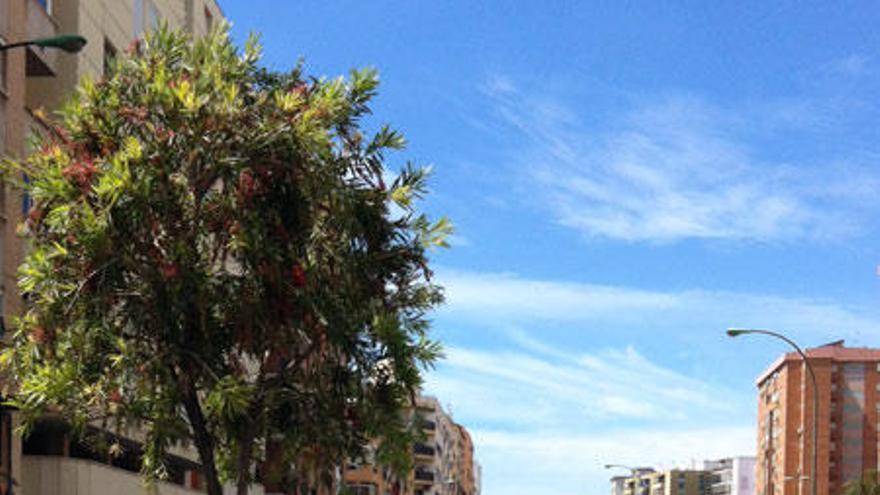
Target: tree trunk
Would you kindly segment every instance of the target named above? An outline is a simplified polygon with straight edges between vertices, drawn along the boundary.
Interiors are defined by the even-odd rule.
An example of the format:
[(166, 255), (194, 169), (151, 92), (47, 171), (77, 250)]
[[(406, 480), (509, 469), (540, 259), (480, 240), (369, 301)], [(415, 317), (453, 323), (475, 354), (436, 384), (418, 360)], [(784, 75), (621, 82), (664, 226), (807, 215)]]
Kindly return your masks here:
[(253, 437), (250, 425), (244, 425), (244, 432), (239, 439), (239, 448), (238, 459), (236, 468), (237, 472), (237, 495), (248, 495), (248, 491), (250, 483), (250, 475), (251, 459), (253, 447)]
[(183, 404), (192, 428), (194, 442), (198, 451), (203, 470), (208, 495), (224, 495), (216, 467), (214, 448), (214, 440), (207, 428), (207, 424), (194, 385), (191, 380), (180, 375), (178, 381), (183, 393)]

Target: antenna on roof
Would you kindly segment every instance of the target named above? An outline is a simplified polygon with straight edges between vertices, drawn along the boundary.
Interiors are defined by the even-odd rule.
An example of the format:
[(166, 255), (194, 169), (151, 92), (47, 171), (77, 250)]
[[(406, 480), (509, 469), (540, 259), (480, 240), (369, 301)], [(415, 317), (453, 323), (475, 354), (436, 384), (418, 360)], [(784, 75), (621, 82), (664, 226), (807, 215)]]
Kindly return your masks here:
[(844, 345), (845, 340), (844, 339), (840, 339), (840, 340), (833, 341), (819, 346), (820, 347), (843, 347)]

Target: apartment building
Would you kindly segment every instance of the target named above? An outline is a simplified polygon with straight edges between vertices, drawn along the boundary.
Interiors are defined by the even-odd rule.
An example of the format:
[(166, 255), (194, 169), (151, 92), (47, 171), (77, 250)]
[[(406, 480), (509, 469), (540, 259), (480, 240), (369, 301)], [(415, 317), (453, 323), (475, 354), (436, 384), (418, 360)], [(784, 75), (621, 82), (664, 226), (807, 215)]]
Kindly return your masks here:
[(710, 495), (713, 480), (712, 473), (702, 470), (676, 469), (657, 471), (650, 469), (641, 469), (631, 475), (620, 480), (619, 477), (612, 478), (612, 493), (622, 484), (622, 495)]
[[(204, 35), (223, 15), (216, 0), (0, 0), (0, 44), (77, 33), (89, 41), (80, 53), (73, 55), (56, 50), (27, 47), (0, 52), (0, 156), (20, 157), (26, 155), (28, 138), (33, 133), (50, 132), (40, 115), (53, 113), (85, 74), (100, 78), (112, 56), (164, 20), (172, 27), (186, 29), (196, 35)], [(26, 442), (11, 433), (16, 421), (15, 413), (7, 410), (0, 413), (0, 494), (31, 495), (49, 495), (143, 493), (136, 439), (121, 439), (127, 454), (113, 460), (100, 458), (70, 435), (63, 424), (47, 420), (39, 424)], [(12, 191), (3, 190), (0, 220), (0, 286), (0, 308), (5, 316), (18, 314), (22, 303), (16, 292), (16, 270), (21, 260), (23, 246), (14, 231), (29, 205)], [(166, 495), (186, 495), (203, 491), (195, 454), (180, 448), (168, 459), (172, 483), (159, 483), (159, 493)], [(262, 495), (262, 488), (254, 487), (252, 494)]]
[(364, 463), (347, 465), (342, 477), (353, 495), (480, 495), (479, 466), (474, 460), (473, 444), (470, 435), (464, 427), (455, 423), (449, 414), (445, 412), (436, 398), (420, 395), (417, 399), (415, 412), (423, 418), (424, 441), (415, 444), (413, 448), (414, 468), (406, 480), (399, 479), (387, 470), (376, 466), (369, 458)]
[(755, 495), (755, 476), (756, 458), (752, 456), (739, 456), (704, 462), (704, 470), (712, 474), (713, 478), (711, 489), (711, 495)]
[[(859, 478), (866, 472), (880, 468), (878, 456), (880, 417), (880, 349), (845, 347), (842, 341), (806, 350), (807, 358), (816, 376), (818, 392), (817, 441), (817, 491), (821, 494), (839, 494), (846, 482)], [(758, 446), (756, 482), (758, 493), (769, 495), (791, 495), (809, 492), (811, 472), (813, 392), (804, 362), (797, 353), (788, 353), (777, 359), (758, 379)]]
[(612, 495), (648, 495), (648, 486), (647, 477), (656, 472), (654, 468), (648, 467), (640, 467), (633, 469), (629, 475), (619, 475), (611, 478)]

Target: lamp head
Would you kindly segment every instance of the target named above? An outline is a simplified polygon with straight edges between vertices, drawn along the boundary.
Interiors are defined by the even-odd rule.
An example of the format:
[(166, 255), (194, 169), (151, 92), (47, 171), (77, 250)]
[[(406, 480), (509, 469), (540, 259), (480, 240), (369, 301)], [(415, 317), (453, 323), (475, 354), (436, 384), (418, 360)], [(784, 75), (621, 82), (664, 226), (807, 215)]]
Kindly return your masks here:
[(33, 44), (37, 46), (44, 47), (58, 48), (68, 53), (77, 53), (87, 44), (87, 40), (83, 36), (77, 35), (61, 35), (55, 37), (39, 39), (34, 41)]
[(726, 334), (730, 337), (736, 337), (750, 332), (748, 331), (749, 330), (729, 328), (731, 329), (727, 329)]

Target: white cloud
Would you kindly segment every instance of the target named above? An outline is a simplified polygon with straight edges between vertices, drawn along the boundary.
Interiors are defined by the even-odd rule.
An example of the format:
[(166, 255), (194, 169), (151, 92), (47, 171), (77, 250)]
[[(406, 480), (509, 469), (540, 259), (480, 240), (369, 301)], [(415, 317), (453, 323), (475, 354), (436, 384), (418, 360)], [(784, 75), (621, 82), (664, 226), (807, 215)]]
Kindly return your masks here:
[[(804, 239), (834, 239), (857, 232), (865, 215), (865, 201), (880, 190), (876, 176), (864, 170), (833, 164), (817, 167), (761, 159), (746, 137), (751, 127), (733, 112), (729, 116), (695, 98), (671, 97), (638, 109), (598, 130), (590, 129), (563, 104), (552, 99), (520, 93), (511, 81), (503, 79), (486, 87), (501, 121), (516, 128), (522, 136), (522, 149), (516, 149), (517, 165), (525, 171), (534, 196), (549, 204), (556, 221), (592, 237), (666, 243), (692, 238), (748, 240), (780, 242)], [(871, 194), (852, 194), (868, 186)]]
[(538, 321), (577, 322), (587, 332), (590, 327), (607, 332), (606, 323), (618, 326), (638, 326), (648, 323), (656, 331), (673, 326), (687, 332), (697, 326), (701, 331), (719, 333), (728, 327), (766, 327), (795, 332), (802, 337), (823, 338), (828, 335), (841, 336), (854, 341), (874, 335), (880, 324), (880, 313), (875, 308), (845, 305), (830, 300), (784, 297), (769, 294), (698, 290), (654, 291), (607, 285), (547, 281), (522, 278), (514, 274), (476, 273), (440, 269), (438, 273), (440, 283), (446, 288), (447, 306), (439, 314), (479, 321), (534, 322)]
[[(654, 421), (685, 421), (693, 418), (681, 404), (687, 401), (690, 409), (704, 413), (708, 410), (720, 413), (729, 411), (722, 399), (727, 392), (655, 365), (647, 360), (632, 347), (621, 350), (606, 350), (584, 355), (568, 354), (554, 349), (551, 356), (545, 356), (522, 349), (511, 351), (483, 351), (457, 347), (448, 349), (441, 372), (428, 378), (431, 388), (440, 390), (439, 396), (456, 398), (456, 407), (466, 407), (472, 419), (476, 417), (489, 422), (505, 421), (523, 425), (549, 427), (564, 427), (574, 418), (590, 418), (596, 421), (617, 421), (623, 419)], [(487, 397), (494, 397), (498, 404), (507, 404), (501, 418), (495, 409), (481, 409), (478, 403), (485, 403)], [(543, 410), (540, 415), (531, 414), (533, 410)]]
[(560, 349), (533, 339), (522, 331), (511, 331), (504, 350), (478, 350), (456, 347), (447, 350), (448, 357), (436, 372), (428, 376), (427, 390), (449, 402), (456, 418), (472, 430), (478, 459), (483, 465), (485, 494), (502, 493), (512, 495), (606, 493), (610, 473), (601, 468), (606, 463), (661, 466), (683, 465), (693, 460), (754, 452), (754, 434), (751, 414), (730, 403), (751, 404), (751, 395), (735, 402), (736, 393), (657, 365), (631, 347), (599, 350), (587, 353)]
[(869, 56), (857, 53), (833, 61), (827, 64), (826, 68), (829, 72), (850, 77), (858, 77), (866, 75), (871, 72), (870, 68), (872, 60)]
[(714, 427), (708, 428), (681, 430), (672, 429), (647, 431), (638, 429), (622, 430), (585, 434), (581, 433), (565, 434), (538, 432), (508, 432), (489, 430), (478, 430), (473, 433), (481, 461), (492, 466), (493, 470), (484, 470), (485, 483), (493, 488), (485, 495), (604, 495), (611, 489), (607, 479), (622, 472), (605, 470), (602, 465), (609, 463), (644, 466), (687, 467), (694, 463), (699, 467), (702, 460), (754, 452), (755, 434), (751, 427)]
[[(691, 290), (663, 291), (594, 284), (534, 280), (509, 273), (473, 273), (442, 268), (437, 271), (439, 282), (446, 287), (448, 304), (438, 316), (441, 326), (492, 329), (492, 339), (478, 339), (447, 346), (447, 357), (428, 378), (427, 389), (451, 405), (456, 418), (473, 431), (479, 461), (483, 462), (485, 494), (606, 494), (611, 473), (601, 468), (606, 463), (671, 467), (709, 458), (755, 453), (753, 377), (786, 347), (772, 342), (728, 342), (722, 331), (727, 326), (760, 327), (788, 331), (798, 341), (816, 344), (836, 338), (875, 340), (880, 314), (875, 308), (843, 305), (833, 301), (720, 291)], [(758, 353), (740, 355), (735, 369), (713, 361), (713, 357), (747, 349)], [(708, 374), (695, 374), (687, 370), (697, 362)], [(675, 353), (691, 353), (685, 364)], [(576, 347), (568, 347), (558, 339), (568, 342), (577, 341)], [(707, 346), (724, 340), (727, 347)], [(595, 344), (597, 339), (620, 344)]]

